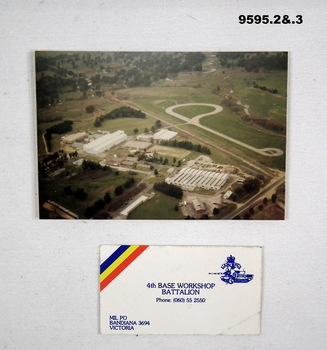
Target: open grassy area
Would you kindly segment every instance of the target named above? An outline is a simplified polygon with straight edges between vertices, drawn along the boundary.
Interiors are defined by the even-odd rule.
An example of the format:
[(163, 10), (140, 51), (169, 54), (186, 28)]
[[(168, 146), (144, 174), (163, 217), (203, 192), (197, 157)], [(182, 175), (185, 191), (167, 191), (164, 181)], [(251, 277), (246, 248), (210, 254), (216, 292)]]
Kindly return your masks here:
[[(125, 172), (120, 172), (117, 177), (114, 170), (110, 173), (101, 170), (85, 173), (80, 169), (75, 170), (73, 168), (68, 176), (57, 175), (57, 176), (49, 178), (40, 178), (39, 185), (40, 201), (41, 205), (45, 200), (52, 200), (72, 211), (76, 213), (81, 217), (84, 217), (85, 207), (92, 205), (97, 199), (103, 199), (105, 193), (110, 192), (112, 197), (114, 197), (114, 190), (118, 185), (122, 185), (131, 175)], [(66, 186), (70, 186), (74, 193), (79, 188), (84, 188), (85, 192), (87, 192), (88, 196), (83, 202), (73, 197), (75, 196), (64, 195), (63, 191)], [(140, 181), (144, 176), (138, 172), (134, 177), (136, 182)]]
[(199, 115), (211, 112), (215, 109), (214, 108), (209, 106), (203, 106), (191, 105), (193, 106), (188, 106), (178, 107), (174, 109), (174, 113), (175, 112), (189, 118), (192, 118), (198, 115)]
[(165, 195), (155, 191), (155, 196), (151, 199), (142, 204), (133, 211), (128, 217), (128, 219), (183, 219), (183, 216), (179, 209), (176, 212), (175, 207), (179, 202), (179, 200)]
[(218, 115), (208, 116), (201, 119), (200, 122), (201, 124), (219, 132), (243, 142), (251, 146), (258, 148), (263, 148), (272, 147), (281, 149), (285, 151), (286, 139), (284, 135), (274, 135), (268, 132), (262, 131), (255, 128), (243, 120), (227, 107), (225, 107), (223, 111)]

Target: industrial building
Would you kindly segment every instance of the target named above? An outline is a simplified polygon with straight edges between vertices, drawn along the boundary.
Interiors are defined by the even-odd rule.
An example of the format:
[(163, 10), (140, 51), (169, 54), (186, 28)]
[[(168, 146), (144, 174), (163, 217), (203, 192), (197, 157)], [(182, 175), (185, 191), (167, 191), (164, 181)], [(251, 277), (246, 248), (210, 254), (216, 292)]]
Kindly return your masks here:
[(86, 132), (79, 132), (77, 133), (76, 133), (64, 136), (63, 138), (62, 136), (62, 140), (64, 143), (73, 144), (75, 142), (83, 140), (86, 136), (87, 135)]
[(152, 140), (153, 135), (151, 134), (140, 134), (136, 136), (137, 140), (147, 142), (151, 142)]
[(106, 134), (89, 143), (85, 145), (84, 144), (83, 150), (87, 153), (96, 155), (101, 153), (112, 148), (113, 147), (127, 140), (127, 136), (124, 131), (120, 130), (117, 131), (113, 133), (110, 133)]
[(169, 184), (173, 184), (182, 187), (183, 190), (193, 191), (196, 188), (201, 188), (209, 190), (210, 189), (219, 190), (227, 182), (228, 178), (228, 174), (224, 173), (204, 170), (200, 169), (190, 168), (182, 168), (180, 172), (178, 172), (175, 176), (171, 178), (167, 178), (165, 181)]
[(121, 212), (120, 214), (126, 216), (126, 217), (137, 207), (141, 204), (148, 200), (149, 198), (146, 196), (143, 195), (141, 196), (133, 202), (127, 207), (122, 211)]
[(152, 146), (152, 143), (148, 142), (136, 141), (129, 141), (124, 144), (124, 147), (132, 149), (141, 150), (143, 151), (148, 149), (148, 148)]
[(172, 139), (177, 136), (178, 133), (176, 132), (164, 129), (162, 129), (154, 134), (153, 137), (154, 140), (160, 140), (168, 141)]

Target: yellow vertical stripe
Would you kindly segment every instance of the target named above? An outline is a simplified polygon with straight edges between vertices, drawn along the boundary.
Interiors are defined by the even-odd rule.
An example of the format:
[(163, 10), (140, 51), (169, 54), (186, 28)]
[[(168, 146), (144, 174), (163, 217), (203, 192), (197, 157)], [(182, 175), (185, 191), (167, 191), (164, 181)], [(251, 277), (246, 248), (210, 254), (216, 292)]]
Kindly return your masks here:
[(100, 276), (100, 283), (110, 274), (129, 256), (140, 246), (136, 245), (133, 245), (135, 246), (131, 246), (120, 256), (104, 271), (102, 273)]

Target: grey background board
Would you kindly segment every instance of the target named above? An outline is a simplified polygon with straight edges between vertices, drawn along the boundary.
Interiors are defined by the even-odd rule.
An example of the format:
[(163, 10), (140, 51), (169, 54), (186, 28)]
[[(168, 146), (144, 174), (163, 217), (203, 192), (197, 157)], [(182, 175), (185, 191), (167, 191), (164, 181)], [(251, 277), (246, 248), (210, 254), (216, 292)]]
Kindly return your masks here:
[[(309, 5), (303, 1), (205, 1), (82, 1), (0, 1), (0, 32), (1, 52), (0, 57), (1, 153), (1, 194), (0, 296), (0, 349), (154, 349), (220, 348), (225, 349), (310, 349), (323, 348), (326, 342), (326, 280), (325, 276), (326, 254), (326, 203), (324, 196), (326, 183), (325, 138), (326, 90), (326, 6), (324, 1), (311, 1)], [(289, 51), (289, 63), (287, 186), (286, 220), (280, 222), (236, 221), (156, 222), (102, 221), (40, 221), (37, 217), (36, 137), (34, 63), (34, 50), (116, 50), (259, 51)], [(264, 246), (264, 266), (262, 312), (262, 332), (260, 336), (225, 337), (189, 336), (100, 336), (99, 331), (98, 280), (99, 244), (124, 244), (260, 245)], [(303, 15), (303, 25), (240, 25), (237, 17), (242, 14), (274, 14)]]

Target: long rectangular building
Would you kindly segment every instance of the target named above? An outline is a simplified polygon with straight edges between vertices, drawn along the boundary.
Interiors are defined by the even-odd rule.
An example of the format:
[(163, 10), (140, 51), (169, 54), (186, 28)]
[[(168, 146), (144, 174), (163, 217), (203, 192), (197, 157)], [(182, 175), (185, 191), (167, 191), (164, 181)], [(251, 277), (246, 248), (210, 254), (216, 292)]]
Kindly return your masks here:
[(127, 140), (127, 136), (124, 131), (120, 130), (117, 131), (113, 133), (110, 133), (106, 134), (89, 143), (85, 145), (84, 144), (83, 150), (87, 153), (96, 155), (101, 153), (112, 148), (113, 147)]
[(169, 184), (173, 184), (181, 187), (185, 190), (192, 191), (196, 188), (211, 189), (218, 190), (225, 184), (228, 179), (228, 174), (219, 172), (190, 168), (182, 168), (175, 176), (171, 178), (167, 178), (165, 181)]

